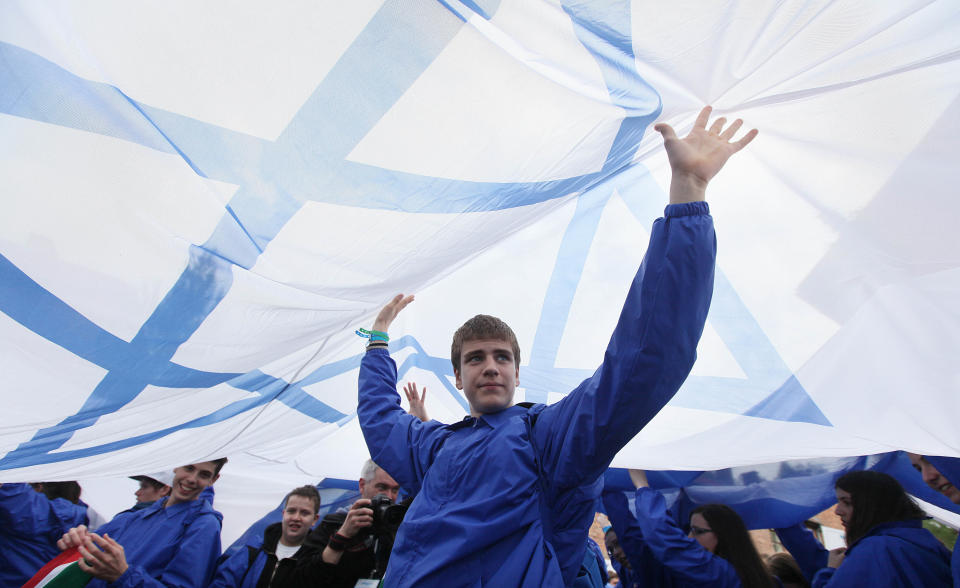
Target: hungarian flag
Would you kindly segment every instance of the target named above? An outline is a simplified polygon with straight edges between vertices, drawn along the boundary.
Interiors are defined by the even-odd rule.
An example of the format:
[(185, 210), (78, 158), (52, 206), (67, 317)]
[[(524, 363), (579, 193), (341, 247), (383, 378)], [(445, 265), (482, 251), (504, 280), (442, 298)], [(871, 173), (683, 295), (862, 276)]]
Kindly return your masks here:
[(81, 570), (77, 562), (82, 557), (76, 547), (75, 547), (63, 552), (43, 566), (31, 579), (24, 584), (22, 588), (37, 588), (41, 587), (54, 588), (69, 588), (85, 586), (92, 577)]

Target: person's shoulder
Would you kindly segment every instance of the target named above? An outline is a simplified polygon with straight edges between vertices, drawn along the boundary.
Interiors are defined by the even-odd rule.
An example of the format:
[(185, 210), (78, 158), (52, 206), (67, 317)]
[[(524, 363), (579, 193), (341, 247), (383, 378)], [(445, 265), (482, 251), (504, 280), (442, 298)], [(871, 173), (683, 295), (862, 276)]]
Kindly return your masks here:
[(207, 501), (202, 501), (203, 503), (198, 513), (197, 517), (207, 520), (216, 520), (218, 525), (222, 523), (223, 517), (222, 512), (215, 510)]
[(0, 498), (8, 498), (18, 496), (32, 497), (31, 493), (47, 498), (43, 494), (36, 492), (26, 483), (8, 483), (10, 482), (0, 485)]
[(198, 526), (215, 526), (219, 530), (222, 524), (223, 517), (221, 513), (213, 508), (208, 501), (198, 499), (193, 502), (184, 514), (185, 519), (184, 523), (192, 528)]
[(511, 416), (517, 416), (529, 420), (532, 425), (536, 423), (538, 418), (543, 411), (548, 408), (548, 405), (540, 403), (526, 402), (522, 402), (516, 404), (506, 410), (511, 411)]
[(304, 545), (314, 550), (322, 550), (327, 543), (330, 537), (343, 523), (346, 517), (347, 510), (340, 510), (326, 514), (321, 520), (309, 533), (304, 543)]
[(88, 508), (86, 504), (82, 503), (75, 504), (64, 498), (57, 498), (50, 501), (51, 508), (58, 518), (66, 524), (72, 526), (76, 526), (80, 524), (87, 524), (89, 520), (88, 513)]
[[(892, 526), (886, 526), (879, 529), (872, 529), (870, 533), (861, 538), (848, 548), (847, 553), (844, 559), (845, 563), (852, 561), (868, 564), (877, 560), (887, 560), (895, 553), (916, 547), (926, 548), (930, 547), (923, 532), (930, 533), (924, 529), (915, 529)], [(931, 535), (934, 542), (940, 543)]]
[(320, 529), (322, 525), (327, 524), (335, 524), (339, 526), (346, 520), (347, 510), (338, 510), (337, 511), (331, 512), (325, 515), (321, 520), (321, 524), (317, 526), (317, 529)]

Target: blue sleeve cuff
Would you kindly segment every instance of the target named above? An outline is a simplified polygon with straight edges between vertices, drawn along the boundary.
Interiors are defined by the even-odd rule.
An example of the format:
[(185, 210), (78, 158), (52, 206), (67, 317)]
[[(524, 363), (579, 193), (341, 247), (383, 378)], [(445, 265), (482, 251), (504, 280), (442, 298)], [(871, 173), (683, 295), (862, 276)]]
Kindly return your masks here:
[(106, 584), (110, 587), (117, 588), (121, 588), (126, 585), (133, 575), (133, 566), (128, 563), (128, 567), (119, 578), (113, 582)]
[(708, 203), (705, 201), (692, 202), (675, 204), (668, 204), (663, 212), (666, 218), (685, 216), (708, 215), (710, 213)]
[(366, 351), (367, 354), (378, 355), (383, 355), (389, 357), (389, 350), (386, 348), (380, 347), (376, 347)]

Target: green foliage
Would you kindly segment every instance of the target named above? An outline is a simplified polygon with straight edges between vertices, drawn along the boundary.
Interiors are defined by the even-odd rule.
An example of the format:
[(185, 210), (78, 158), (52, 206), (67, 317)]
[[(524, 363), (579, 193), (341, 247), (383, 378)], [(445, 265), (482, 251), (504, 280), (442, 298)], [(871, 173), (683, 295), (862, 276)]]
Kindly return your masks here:
[(948, 526), (942, 524), (932, 519), (928, 519), (923, 522), (923, 526), (936, 536), (948, 549), (952, 551), (957, 540), (958, 536), (958, 531)]

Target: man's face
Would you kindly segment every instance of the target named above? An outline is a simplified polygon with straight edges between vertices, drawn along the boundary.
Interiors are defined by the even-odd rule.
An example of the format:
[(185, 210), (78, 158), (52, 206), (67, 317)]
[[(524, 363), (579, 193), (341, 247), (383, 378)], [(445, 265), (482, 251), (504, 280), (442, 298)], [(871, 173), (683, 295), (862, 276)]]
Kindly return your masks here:
[(170, 493), (170, 487), (165, 485), (158, 487), (151, 483), (145, 480), (139, 480), (139, 488), (135, 493), (138, 502), (153, 502), (162, 498)]
[(498, 412), (512, 405), (515, 389), (519, 382), (519, 374), (510, 342), (496, 339), (484, 339), (463, 342), (459, 370), (455, 372), (457, 388), (463, 390), (471, 409), (471, 415), (476, 417), (484, 414)]
[(203, 462), (179, 467), (174, 469), (174, 478), (171, 487), (171, 494), (166, 506), (170, 506), (182, 502), (188, 502), (196, 499), (203, 490), (210, 486), (218, 479), (219, 475), (215, 474), (216, 466), (214, 462)]
[(314, 501), (307, 497), (296, 495), (290, 495), (287, 500), (283, 513), (281, 525), (281, 543), (290, 547), (301, 545), (311, 528), (315, 524), (319, 517), (315, 510)]
[(617, 562), (622, 566), (629, 567), (629, 563), (625, 553), (619, 543), (617, 535), (611, 529), (604, 534), (605, 546), (610, 559)]
[(946, 496), (949, 500), (955, 504), (960, 504), (960, 491), (954, 486), (924, 457), (918, 454), (908, 453), (911, 462), (914, 467), (921, 475), (925, 483), (935, 490)]
[(367, 480), (360, 478), (359, 485), (362, 498), (371, 499), (378, 494), (386, 494), (392, 501), (396, 502), (400, 488), (399, 484), (388, 474), (381, 468), (377, 468), (374, 478), (368, 482)]

